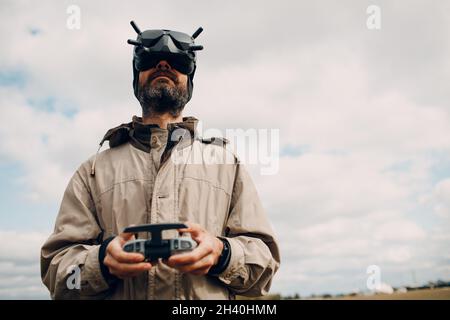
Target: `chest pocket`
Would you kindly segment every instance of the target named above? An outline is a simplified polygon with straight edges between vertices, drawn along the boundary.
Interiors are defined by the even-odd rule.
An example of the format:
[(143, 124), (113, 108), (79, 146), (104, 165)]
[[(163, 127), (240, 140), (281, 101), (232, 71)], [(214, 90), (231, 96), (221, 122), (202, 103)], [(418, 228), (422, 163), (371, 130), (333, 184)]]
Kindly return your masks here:
[(132, 224), (138, 225), (148, 223), (149, 202), (151, 195), (150, 193), (152, 189), (153, 181), (141, 179), (132, 178), (115, 183), (109, 188), (104, 191), (100, 196), (100, 203), (102, 208), (100, 217), (104, 223), (104, 227), (108, 236), (122, 232), (124, 228)]
[(216, 179), (221, 176), (217, 174), (220, 168), (209, 168), (202, 170), (196, 170), (191, 167), (186, 170), (181, 179), (179, 193), (179, 221), (188, 221), (198, 223), (212, 234), (217, 236), (222, 234), (227, 219), (231, 197), (231, 192), (227, 179)]

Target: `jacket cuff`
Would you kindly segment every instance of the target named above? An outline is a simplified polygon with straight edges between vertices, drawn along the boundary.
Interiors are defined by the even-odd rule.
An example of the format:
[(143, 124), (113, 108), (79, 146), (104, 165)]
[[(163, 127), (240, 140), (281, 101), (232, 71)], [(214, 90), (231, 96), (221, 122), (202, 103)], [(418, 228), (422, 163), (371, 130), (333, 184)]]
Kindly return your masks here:
[(230, 246), (231, 255), (229, 263), (225, 270), (222, 271), (218, 276), (219, 280), (220, 280), (226, 284), (230, 284), (233, 280), (241, 276), (243, 276), (246, 271), (245, 266), (245, 255), (243, 247), (237, 239), (222, 237), (227, 240)]
[(219, 257), (217, 264), (212, 267), (208, 272), (208, 275), (215, 276), (219, 275), (220, 274), (226, 269), (229, 264), (231, 255), (231, 248), (229, 243), (227, 239), (226, 238), (218, 237), (218, 239), (222, 241), (223, 245), (223, 248), (220, 256)]
[(112, 236), (103, 241), (99, 248), (98, 257), (98, 261), (103, 279), (110, 285), (117, 281), (119, 279), (118, 278), (110, 273), (109, 269), (104, 263), (104, 259), (106, 255), (106, 249), (108, 245), (115, 237), (116, 236)]
[(89, 251), (85, 262), (83, 275), (81, 280), (82, 288), (83, 284), (88, 286), (85, 291), (101, 292), (109, 288), (109, 284), (105, 280), (101, 272), (101, 269), (98, 258), (98, 254), (100, 249), (100, 245), (92, 246)]

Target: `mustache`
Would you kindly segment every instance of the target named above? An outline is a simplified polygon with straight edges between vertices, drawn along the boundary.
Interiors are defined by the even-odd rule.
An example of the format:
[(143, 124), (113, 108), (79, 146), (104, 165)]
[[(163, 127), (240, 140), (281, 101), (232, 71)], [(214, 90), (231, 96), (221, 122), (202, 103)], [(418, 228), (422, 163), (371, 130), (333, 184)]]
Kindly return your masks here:
[(176, 85), (178, 82), (177, 76), (174, 74), (168, 71), (157, 71), (150, 75), (148, 81), (150, 82), (152, 81), (159, 76), (165, 76), (172, 80)]

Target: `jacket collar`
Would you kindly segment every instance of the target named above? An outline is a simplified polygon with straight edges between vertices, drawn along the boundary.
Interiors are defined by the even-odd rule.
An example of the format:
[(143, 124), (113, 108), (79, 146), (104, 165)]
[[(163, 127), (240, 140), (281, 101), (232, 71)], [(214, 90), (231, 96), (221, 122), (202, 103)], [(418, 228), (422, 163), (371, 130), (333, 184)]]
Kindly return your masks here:
[[(105, 141), (109, 141), (110, 148), (115, 148), (127, 142), (129, 142), (135, 147), (145, 152), (149, 153), (151, 148), (151, 136), (157, 132), (166, 131), (168, 139), (166, 149), (163, 155), (164, 159), (169, 155), (168, 151), (178, 144), (180, 148), (190, 145), (196, 139), (198, 139), (197, 127), (198, 123), (198, 119), (191, 116), (183, 117), (181, 122), (171, 123), (168, 124), (167, 129), (163, 129), (155, 124), (144, 124), (142, 121), (142, 117), (133, 116), (131, 122), (122, 124), (107, 131), (100, 143), (97, 154)], [(95, 175), (95, 163), (97, 155), (96, 154), (91, 170), (91, 175)]]
[(159, 131), (163, 131), (167, 130), (168, 136), (168, 143), (175, 144), (179, 141), (180, 137), (189, 134), (191, 138), (190, 140), (197, 138), (197, 131), (198, 119), (191, 116), (183, 117), (181, 122), (173, 123), (168, 124), (167, 129), (163, 129), (155, 124), (143, 124), (141, 117), (133, 116), (132, 121), (128, 123), (120, 125), (107, 131), (107, 132), (100, 143), (101, 146), (107, 140), (109, 141), (110, 149), (116, 147), (128, 141), (136, 147), (146, 152), (150, 152), (150, 145), (151, 135)]

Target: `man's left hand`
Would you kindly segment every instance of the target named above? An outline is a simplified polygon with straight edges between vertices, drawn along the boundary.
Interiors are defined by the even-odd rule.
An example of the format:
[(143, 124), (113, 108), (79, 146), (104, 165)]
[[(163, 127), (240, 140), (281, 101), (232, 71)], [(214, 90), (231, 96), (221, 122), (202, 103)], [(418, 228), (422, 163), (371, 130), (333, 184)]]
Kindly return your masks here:
[(221, 255), (223, 248), (223, 242), (219, 239), (209, 233), (199, 225), (194, 223), (186, 222), (185, 224), (189, 227), (184, 229), (179, 229), (179, 232), (189, 232), (193, 240), (194, 240), (199, 244), (196, 248), (190, 252), (177, 254), (164, 261), (165, 264), (182, 272), (198, 275), (203, 275), (207, 274), (210, 268), (217, 264), (220, 255)]

